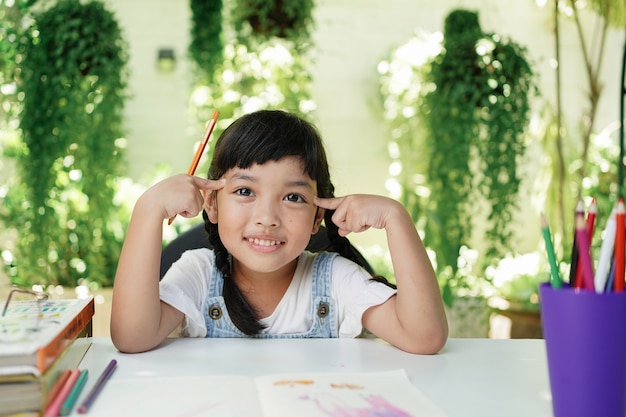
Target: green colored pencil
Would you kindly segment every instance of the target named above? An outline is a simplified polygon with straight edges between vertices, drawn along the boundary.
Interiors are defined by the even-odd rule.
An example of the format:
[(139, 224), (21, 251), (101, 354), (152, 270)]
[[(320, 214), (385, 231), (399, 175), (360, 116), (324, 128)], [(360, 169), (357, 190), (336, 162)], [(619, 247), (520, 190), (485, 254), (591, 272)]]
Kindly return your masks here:
[(82, 370), (78, 378), (67, 397), (63, 403), (59, 414), (62, 416), (68, 416), (71, 412), (86, 382), (88, 374), (88, 370)]
[(546, 249), (551, 269), (551, 275), (550, 283), (553, 288), (562, 288), (562, 281), (559, 272), (554, 249), (552, 241), (551, 235), (548, 223), (544, 215), (542, 213), (542, 232), (545, 242)]

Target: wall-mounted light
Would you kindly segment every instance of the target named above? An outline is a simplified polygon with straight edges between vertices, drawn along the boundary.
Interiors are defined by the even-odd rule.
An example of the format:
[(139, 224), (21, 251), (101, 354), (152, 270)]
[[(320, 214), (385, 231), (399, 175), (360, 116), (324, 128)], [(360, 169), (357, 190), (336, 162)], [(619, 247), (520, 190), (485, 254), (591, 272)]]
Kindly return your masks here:
[(176, 62), (174, 50), (171, 48), (161, 48), (158, 50), (157, 65), (157, 69), (161, 72), (170, 72), (174, 70)]

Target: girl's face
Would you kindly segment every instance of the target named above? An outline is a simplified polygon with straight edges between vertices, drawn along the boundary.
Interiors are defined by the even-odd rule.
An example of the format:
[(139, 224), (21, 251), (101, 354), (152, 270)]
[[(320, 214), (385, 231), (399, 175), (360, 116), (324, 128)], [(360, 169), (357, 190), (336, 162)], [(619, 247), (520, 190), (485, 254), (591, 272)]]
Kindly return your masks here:
[(323, 209), (319, 209), (312, 203), (317, 189), (317, 183), (303, 172), (303, 164), (297, 157), (285, 157), (278, 161), (271, 161), (261, 165), (255, 164), (247, 169), (233, 168), (227, 171), (222, 178), (226, 179), (226, 185), (206, 201), (210, 221), (218, 224), (219, 235), (224, 245), (234, 258), (234, 265), (256, 272), (266, 273), (285, 272), (295, 268), (296, 259), (306, 247), (312, 234), (317, 232), (323, 217)]

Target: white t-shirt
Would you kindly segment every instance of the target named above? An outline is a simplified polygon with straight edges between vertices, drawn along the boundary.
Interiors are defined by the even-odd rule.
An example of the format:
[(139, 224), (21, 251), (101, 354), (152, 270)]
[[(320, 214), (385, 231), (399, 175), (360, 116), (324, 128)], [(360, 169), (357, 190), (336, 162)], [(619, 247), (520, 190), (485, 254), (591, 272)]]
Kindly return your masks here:
[[(185, 252), (177, 262), (168, 270), (160, 284), (160, 299), (185, 314), (185, 321), (182, 331), (183, 335), (189, 337), (206, 337), (206, 327), (203, 313), (208, 295), (209, 286), (214, 266), (214, 258), (213, 251), (208, 249), (193, 249)], [(348, 259), (337, 256), (332, 264), (332, 286), (330, 296), (335, 300), (337, 311), (339, 337), (357, 337), (362, 331), (361, 317), (365, 310), (372, 306), (381, 304), (394, 295), (396, 291), (382, 283), (371, 280), (369, 273)], [(266, 327), (264, 332), (275, 334), (307, 332), (313, 320), (311, 316), (311, 277), (315, 254), (304, 251), (298, 258), (298, 264), (292, 282), (272, 314), (260, 320)]]

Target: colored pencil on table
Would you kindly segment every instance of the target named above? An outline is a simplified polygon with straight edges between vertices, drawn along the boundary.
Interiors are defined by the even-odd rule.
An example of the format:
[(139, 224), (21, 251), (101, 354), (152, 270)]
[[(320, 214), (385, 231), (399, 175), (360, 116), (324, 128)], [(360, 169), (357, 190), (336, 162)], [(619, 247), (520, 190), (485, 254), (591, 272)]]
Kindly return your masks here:
[(542, 225), (542, 233), (545, 241), (546, 251), (548, 256), (548, 260), (551, 268), (550, 283), (553, 288), (562, 288), (562, 282), (559, 271), (550, 231), (548, 223), (543, 213), (541, 217)]
[(590, 251), (590, 244), (586, 227), (584, 216), (580, 214), (576, 216), (576, 236), (578, 252), (578, 261), (581, 265), (582, 271), (582, 286), (576, 288), (582, 288), (590, 290), (594, 290), (594, 279), (593, 266)]
[(88, 374), (88, 370), (82, 370), (79, 376), (64, 402), (62, 404), (60, 412), (60, 416), (66, 416), (70, 414), (73, 408), (76, 403), (81, 392), (86, 382)]
[[(591, 203), (587, 214), (586, 225), (587, 233), (591, 248), (596, 217), (597, 213), (597, 205), (595, 197)], [(582, 275), (582, 269), (579, 263), (576, 269), (575, 283), (573, 287), (580, 288), (583, 286)]]
[(112, 359), (94, 385), (84, 401), (77, 409), (78, 413), (82, 414), (87, 413), (93, 403), (94, 402), (106, 383), (110, 378), (117, 365), (117, 361), (114, 359)]
[(616, 210), (614, 207), (607, 221), (604, 232), (597, 267), (594, 278), (594, 286), (597, 293), (604, 292), (609, 278), (614, 250), (616, 231)]
[[(572, 249), (570, 271), (569, 276), (569, 280), (570, 286), (576, 288), (576, 273), (578, 266), (578, 245), (576, 237), (576, 228), (574, 228), (574, 235)], [(584, 216), (584, 204), (582, 200), (579, 200), (576, 206), (575, 213), (575, 217), (580, 215)]]
[(621, 196), (618, 201), (616, 216), (616, 228), (614, 253), (615, 263), (615, 269), (613, 286), (614, 292), (623, 292), (624, 290), (625, 269), (626, 231), (626, 227), (625, 222), (626, 212), (624, 204), (624, 200)]
[(67, 380), (71, 373), (71, 369), (64, 369), (59, 375), (50, 390), (47, 396), (46, 404), (50, 404), (57, 395)]
[[(201, 139), (200, 144), (195, 154), (191, 164), (188, 170), (188, 175), (194, 175), (196, 170), (205, 148), (209, 141), (212, 132), (216, 124), (219, 113), (218, 111), (214, 111), (212, 117), (208, 123), (204, 133)], [(174, 220), (176, 216), (172, 216), (168, 221), (169, 226)]]
[(614, 258), (611, 263), (611, 266), (607, 282), (605, 285), (604, 291), (607, 292), (612, 292), (614, 279), (615, 267)]
[(45, 411), (44, 414), (45, 417), (58, 417), (63, 403), (69, 394), (72, 388), (76, 382), (80, 374), (80, 369), (73, 369), (70, 374), (63, 386), (60, 390), (57, 395), (48, 406)]

